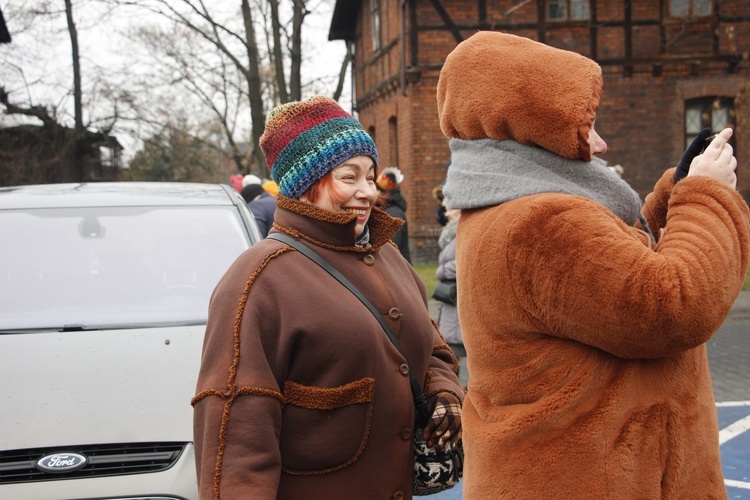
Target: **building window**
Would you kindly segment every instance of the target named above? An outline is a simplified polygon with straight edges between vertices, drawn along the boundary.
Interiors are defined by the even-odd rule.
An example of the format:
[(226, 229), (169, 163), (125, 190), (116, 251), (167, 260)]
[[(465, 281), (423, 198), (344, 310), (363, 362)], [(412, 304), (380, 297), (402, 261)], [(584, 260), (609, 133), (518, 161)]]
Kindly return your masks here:
[(390, 156), (389, 154), (390, 165), (394, 166), (398, 166), (398, 128), (396, 116), (392, 116), (389, 120), (389, 138)]
[(547, 20), (552, 21), (573, 21), (586, 20), (590, 19), (589, 0), (547, 0), (546, 5)]
[(379, 51), (381, 44), (381, 23), (380, 0), (370, 0), (370, 11), (372, 23), (372, 41), (373, 51)]
[(711, 0), (669, 0), (669, 17), (694, 17), (711, 15), (712, 9)]
[[(717, 133), (727, 127), (734, 128), (734, 122), (735, 114), (733, 106), (733, 99), (724, 97), (711, 97), (690, 100), (685, 103), (685, 147), (687, 147), (702, 129), (708, 127), (712, 128), (712, 133)], [(733, 135), (729, 144), (735, 147), (735, 136)]]

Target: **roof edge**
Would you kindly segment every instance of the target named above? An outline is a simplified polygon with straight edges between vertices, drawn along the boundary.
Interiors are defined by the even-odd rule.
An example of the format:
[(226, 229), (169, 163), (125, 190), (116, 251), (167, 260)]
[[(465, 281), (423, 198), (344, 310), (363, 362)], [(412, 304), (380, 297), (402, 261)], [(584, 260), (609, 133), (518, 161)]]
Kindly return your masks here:
[(353, 41), (356, 34), (356, 23), (361, 5), (361, 0), (337, 0), (335, 4), (328, 36), (328, 41), (339, 40), (344, 40)]

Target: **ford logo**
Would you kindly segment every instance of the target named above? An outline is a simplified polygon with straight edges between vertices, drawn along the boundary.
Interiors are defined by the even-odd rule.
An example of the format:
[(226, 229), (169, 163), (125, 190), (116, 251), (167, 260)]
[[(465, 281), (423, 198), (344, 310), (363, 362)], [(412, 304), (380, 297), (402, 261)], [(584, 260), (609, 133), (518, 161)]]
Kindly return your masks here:
[(57, 473), (70, 472), (84, 467), (88, 461), (87, 457), (76, 453), (58, 453), (56, 454), (48, 455), (37, 461), (36, 465), (37, 469), (46, 472)]

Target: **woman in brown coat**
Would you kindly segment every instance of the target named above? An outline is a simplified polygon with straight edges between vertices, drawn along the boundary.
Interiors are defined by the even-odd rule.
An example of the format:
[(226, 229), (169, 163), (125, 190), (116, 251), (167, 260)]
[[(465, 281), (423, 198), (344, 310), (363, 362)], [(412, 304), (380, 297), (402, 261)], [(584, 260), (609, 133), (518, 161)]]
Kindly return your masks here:
[(603, 82), (598, 64), (582, 56), (500, 32), (481, 32), (463, 42), (448, 56), (437, 86), (441, 129), (450, 140), (452, 162), (444, 192), (450, 206), (462, 209), (457, 241), (460, 318), (471, 376), (463, 415), (465, 456), (464, 491), (466, 499), (726, 499), (720, 462), (717, 419), (705, 345), (723, 322), (741, 288), (748, 265), (748, 207), (737, 191), (729, 128), (721, 132), (704, 154), (686, 159), (687, 178), (668, 169), (642, 207), (637, 194), (595, 157), (608, 148), (593, 128)]
[(272, 233), (285, 233), (311, 248), (341, 272), (374, 304), (398, 339), (406, 358), (400, 355), (376, 319), (354, 295), (298, 251), (279, 241), (267, 238), (241, 255), (222, 278), (212, 297), (194, 408), (196, 460), (201, 498), (251, 499), (412, 498), (413, 440), (416, 412), (408, 375), (410, 367), (435, 410), (424, 434), (441, 446), (455, 446), (461, 434), (460, 413), (463, 392), (456, 376), (456, 360), (429, 316), (424, 283), (389, 240), (402, 223), (375, 207), (377, 155), (375, 145), (359, 123), (330, 99), (318, 97), (274, 109), (261, 142), (273, 178), (280, 188)]

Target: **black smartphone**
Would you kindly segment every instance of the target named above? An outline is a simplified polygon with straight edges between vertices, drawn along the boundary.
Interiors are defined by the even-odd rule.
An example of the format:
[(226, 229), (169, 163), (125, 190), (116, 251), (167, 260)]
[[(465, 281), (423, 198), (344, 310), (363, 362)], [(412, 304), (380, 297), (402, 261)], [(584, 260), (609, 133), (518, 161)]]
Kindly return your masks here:
[(710, 144), (717, 135), (718, 134), (712, 134), (704, 140), (701, 152), (701, 154), (705, 151)]

